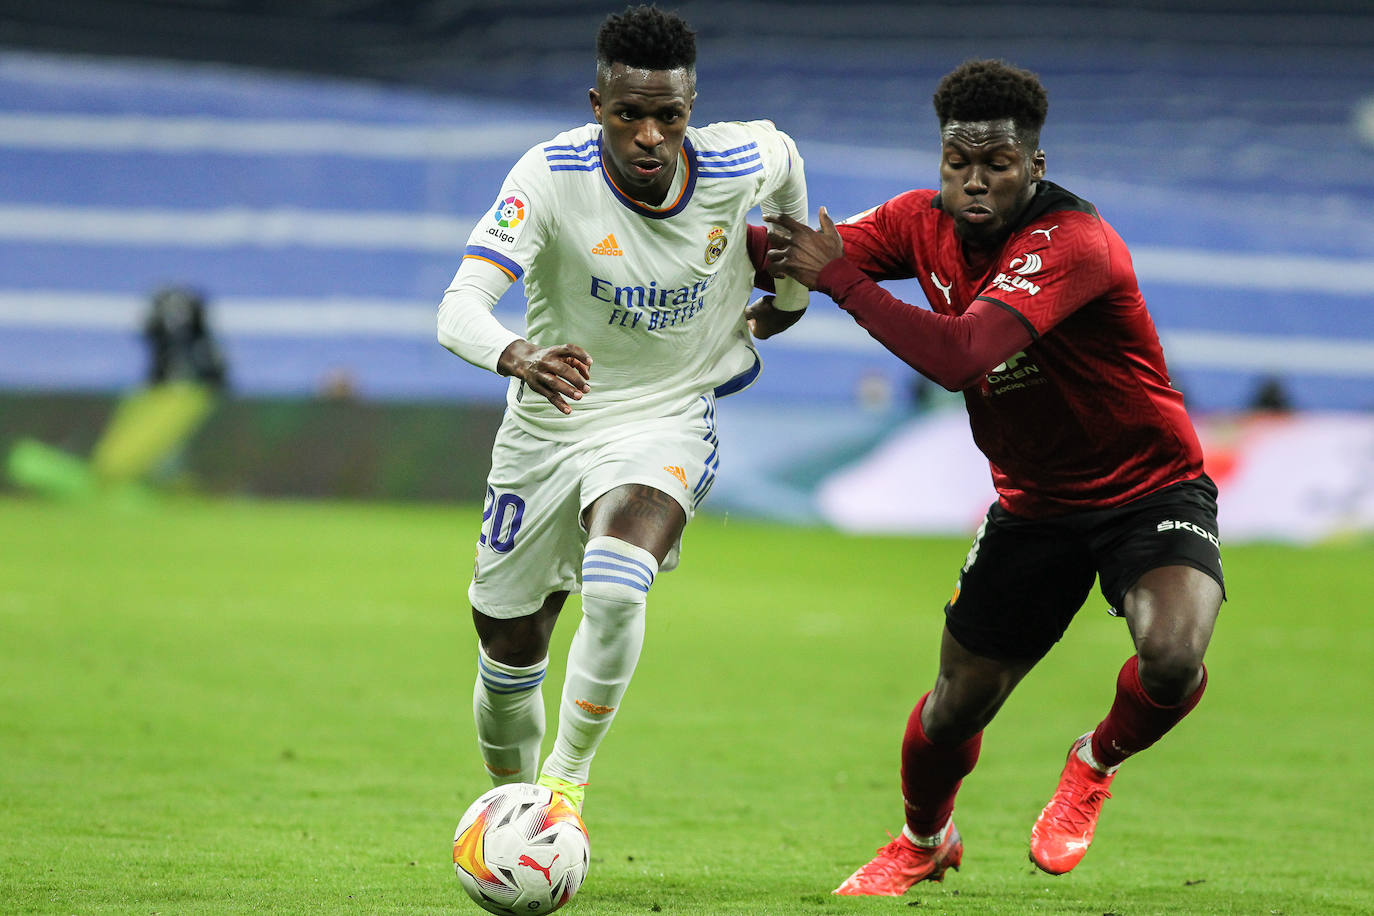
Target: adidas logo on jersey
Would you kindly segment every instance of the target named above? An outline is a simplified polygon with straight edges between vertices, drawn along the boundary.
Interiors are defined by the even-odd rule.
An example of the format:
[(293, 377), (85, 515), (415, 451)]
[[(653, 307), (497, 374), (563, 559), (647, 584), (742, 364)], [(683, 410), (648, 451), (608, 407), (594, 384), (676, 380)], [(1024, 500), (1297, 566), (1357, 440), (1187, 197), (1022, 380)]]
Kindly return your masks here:
[(664, 470), (668, 472), (681, 482), (684, 488), (687, 486), (685, 471), (682, 467), (676, 466), (665, 466)]
[(620, 249), (613, 233), (607, 235), (600, 243), (591, 249), (591, 253), (596, 255), (619, 256), (624, 256), (624, 251)]

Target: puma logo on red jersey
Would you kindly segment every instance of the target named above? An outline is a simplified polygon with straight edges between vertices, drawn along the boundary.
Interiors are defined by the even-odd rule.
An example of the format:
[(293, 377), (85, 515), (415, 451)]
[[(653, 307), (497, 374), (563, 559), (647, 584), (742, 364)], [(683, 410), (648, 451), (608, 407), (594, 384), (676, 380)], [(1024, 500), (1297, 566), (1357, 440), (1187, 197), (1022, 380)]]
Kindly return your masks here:
[(930, 278), (936, 287), (940, 290), (944, 297), (947, 305), (951, 304), (950, 290), (952, 289), (952, 281), (948, 284), (943, 284), (933, 270), (930, 274)]

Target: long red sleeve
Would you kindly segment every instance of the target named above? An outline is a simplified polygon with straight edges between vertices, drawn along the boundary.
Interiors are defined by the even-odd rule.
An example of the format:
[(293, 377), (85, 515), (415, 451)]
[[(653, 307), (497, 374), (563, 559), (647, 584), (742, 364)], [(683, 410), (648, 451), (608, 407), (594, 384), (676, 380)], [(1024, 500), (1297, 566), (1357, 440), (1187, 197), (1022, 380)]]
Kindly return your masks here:
[(913, 368), (952, 392), (965, 389), (1033, 340), (1018, 315), (992, 302), (977, 300), (960, 316), (941, 315), (895, 298), (846, 259), (839, 258), (824, 266), (817, 279), (817, 290), (827, 294), (852, 315), (869, 334)]
[(771, 293), (776, 291), (774, 279), (767, 271), (767, 263), (766, 259), (768, 248), (767, 231), (766, 227), (749, 224), (746, 230), (746, 249), (750, 262), (754, 268), (755, 274), (754, 287)]

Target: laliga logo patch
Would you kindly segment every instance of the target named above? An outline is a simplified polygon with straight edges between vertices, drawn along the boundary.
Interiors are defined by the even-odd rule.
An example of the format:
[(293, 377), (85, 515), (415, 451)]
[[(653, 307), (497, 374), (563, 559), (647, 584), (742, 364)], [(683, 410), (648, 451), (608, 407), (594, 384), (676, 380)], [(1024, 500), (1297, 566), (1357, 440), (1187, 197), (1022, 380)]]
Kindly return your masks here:
[(1029, 275), (1037, 272), (1042, 269), (1043, 265), (1041, 257), (1037, 254), (1030, 253), (1013, 259), (1009, 264), (1009, 268), (1016, 273), (1023, 276)]
[(705, 252), (705, 264), (710, 265), (715, 263), (722, 255), (727, 245), (728, 241), (722, 228), (716, 227), (710, 231)]
[(487, 227), (486, 233), (494, 241), (508, 248), (514, 246), (517, 240), (516, 228), (525, 220), (525, 204), (519, 197), (512, 195), (498, 202), (491, 216), (495, 224)]
[(515, 228), (524, 218), (525, 203), (517, 197), (512, 195), (499, 202), (493, 215), (498, 226), (505, 228)]

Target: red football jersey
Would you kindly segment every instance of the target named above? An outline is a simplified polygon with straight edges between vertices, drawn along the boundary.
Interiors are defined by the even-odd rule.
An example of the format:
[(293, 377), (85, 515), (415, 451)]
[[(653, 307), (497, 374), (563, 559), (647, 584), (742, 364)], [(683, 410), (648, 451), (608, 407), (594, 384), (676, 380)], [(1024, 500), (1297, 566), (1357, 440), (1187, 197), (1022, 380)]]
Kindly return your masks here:
[[(873, 280), (917, 278), (936, 314), (960, 317), (978, 299), (1016, 315), (1032, 342), (1000, 364), (973, 366), (981, 380), (963, 389), (974, 440), (990, 462), (994, 485), (1005, 508), (1018, 515), (1033, 517), (1122, 504), (1177, 481), (1198, 477), (1203, 472), (1201, 448), (1178, 391), (1171, 387), (1159, 338), (1138, 286), (1128, 249), (1113, 228), (1087, 202), (1044, 180), (1024, 215), (999, 252), (973, 264), (966, 259), (951, 217), (941, 210), (936, 190), (909, 191), (839, 226), (847, 260)], [(885, 292), (868, 283), (845, 294), (840, 304), (859, 318)]]

